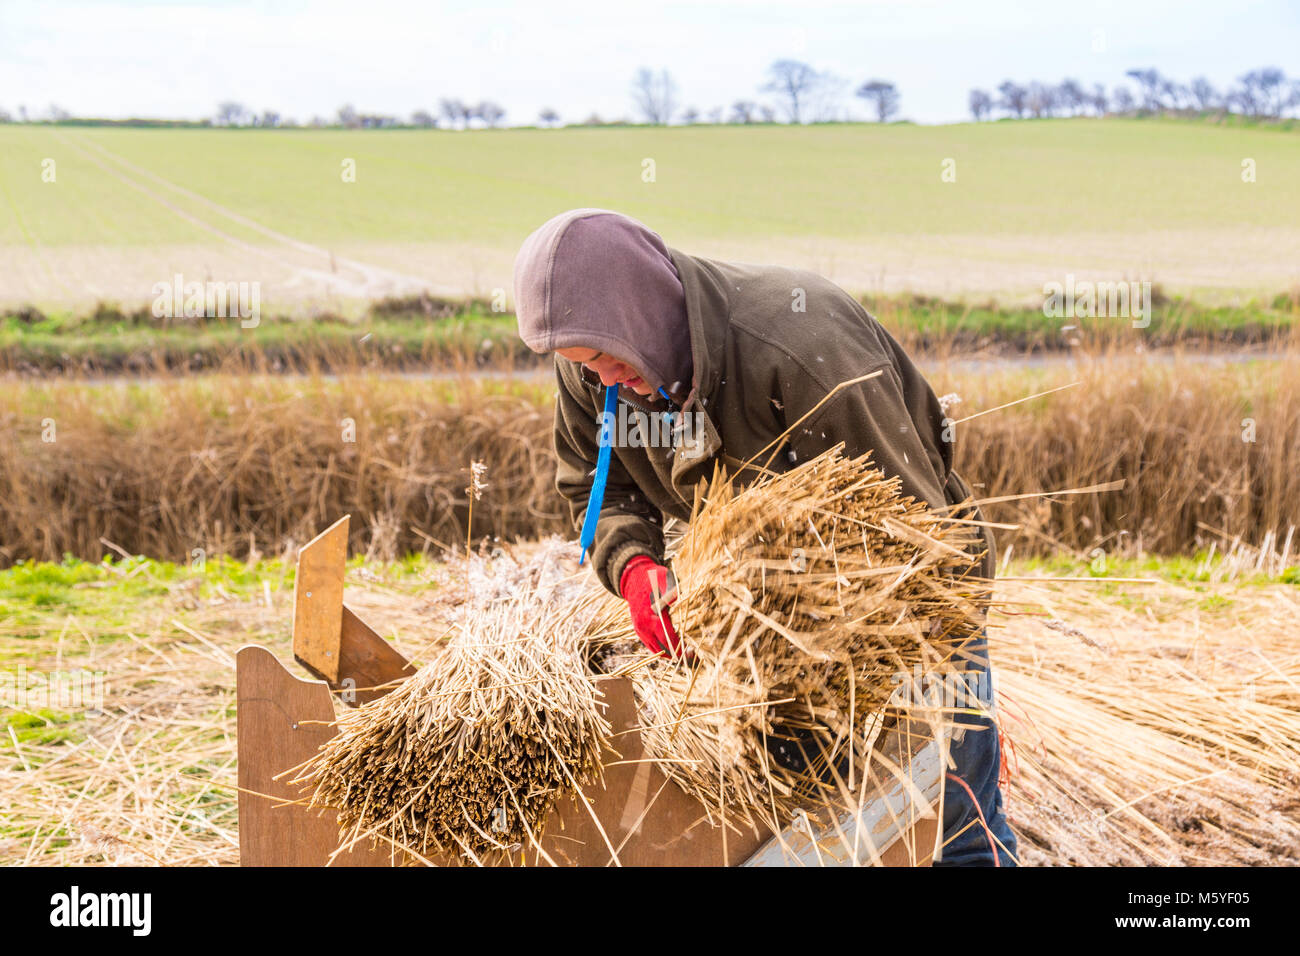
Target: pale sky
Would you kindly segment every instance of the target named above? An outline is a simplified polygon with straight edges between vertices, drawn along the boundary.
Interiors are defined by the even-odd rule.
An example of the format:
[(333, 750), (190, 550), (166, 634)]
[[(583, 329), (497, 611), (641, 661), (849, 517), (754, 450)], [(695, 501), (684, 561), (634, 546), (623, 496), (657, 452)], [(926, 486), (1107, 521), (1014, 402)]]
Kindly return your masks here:
[(440, 97), (496, 101), (507, 110), (506, 123), (530, 123), (548, 106), (573, 123), (595, 112), (605, 118), (635, 117), (629, 87), (637, 67), (668, 68), (678, 83), (680, 104), (703, 112), (742, 99), (759, 100), (767, 66), (778, 58), (795, 58), (845, 78), (847, 118), (867, 118), (866, 104), (850, 92), (871, 77), (894, 81), (902, 95), (900, 117), (930, 124), (966, 120), (968, 91), (977, 85), (991, 90), (1004, 79), (1120, 84), (1127, 68), (1152, 67), (1184, 83), (1201, 73), (1222, 89), (1247, 69), (1275, 65), (1300, 78), (1300, 4), (1292, 0), (1086, 0), (1076, 3), (993, 0), (958, 2), (887, 0), (768, 2), (531, 2), (405, 3), (392, 0), (218, 0), (184, 3), (143, 0), (0, 0), (0, 108), (45, 116), (52, 102), (78, 116), (202, 118), (212, 116), (218, 103), (231, 98), (256, 111), (270, 108), (304, 123), (314, 115), (332, 118), (340, 105), (403, 117), (420, 108), (436, 114)]

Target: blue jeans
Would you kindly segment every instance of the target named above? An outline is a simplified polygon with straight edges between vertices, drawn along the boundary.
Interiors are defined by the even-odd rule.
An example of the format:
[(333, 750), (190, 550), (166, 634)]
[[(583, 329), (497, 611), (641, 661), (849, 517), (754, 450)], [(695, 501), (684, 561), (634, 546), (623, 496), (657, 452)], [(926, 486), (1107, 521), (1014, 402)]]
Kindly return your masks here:
[[(996, 841), (997, 858), (1000, 866), (1016, 866), (1017, 843), (1005, 816), (999, 786), (1000, 748), (996, 729), (992, 718), (958, 713), (952, 718), (955, 725), (967, 727), (962, 740), (951, 745), (950, 752), (956, 766), (953, 772), (970, 788)], [(945, 776), (942, 857), (934, 866), (994, 866), (994, 849), (965, 788)], [(966, 687), (988, 709), (992, 707), (993, 696), (986, 635), (982, 631), (979, 637), (967, 644), (959, 656), (971, 655), (967, 662)]]

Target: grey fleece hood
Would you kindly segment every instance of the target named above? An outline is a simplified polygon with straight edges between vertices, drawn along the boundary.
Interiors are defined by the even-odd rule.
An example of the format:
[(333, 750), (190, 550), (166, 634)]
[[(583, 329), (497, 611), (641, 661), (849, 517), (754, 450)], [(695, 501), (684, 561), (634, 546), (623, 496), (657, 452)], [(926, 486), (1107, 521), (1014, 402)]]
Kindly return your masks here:
[(514, 286), (519, 332), (527, 347), (542, 354), (571, 346), (603, 351), (632, 365), (651, 387), (685, 395), (691, 388), (691, 345), (682, 283), (661, 237), (637, 220), (605, 209), (584, 208), (567, 211), (549, 220), (525, 240), (514, 262)]

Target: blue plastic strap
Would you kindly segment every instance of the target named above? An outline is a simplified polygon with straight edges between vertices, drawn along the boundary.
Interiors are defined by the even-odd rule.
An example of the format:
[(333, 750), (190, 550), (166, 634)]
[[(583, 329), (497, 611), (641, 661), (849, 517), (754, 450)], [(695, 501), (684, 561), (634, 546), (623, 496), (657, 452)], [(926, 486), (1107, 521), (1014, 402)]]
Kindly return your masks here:
[(618, 393), (619, 385), (616, 383), (606, 388), (600, 434), (597, 466), (588, 505), (580, 535), (580, 566), (584, 563), (585, 557), (593, 542), (597, 523), (602, 506), (608, 475), (612, 450), (614, 422), (617, 409)]

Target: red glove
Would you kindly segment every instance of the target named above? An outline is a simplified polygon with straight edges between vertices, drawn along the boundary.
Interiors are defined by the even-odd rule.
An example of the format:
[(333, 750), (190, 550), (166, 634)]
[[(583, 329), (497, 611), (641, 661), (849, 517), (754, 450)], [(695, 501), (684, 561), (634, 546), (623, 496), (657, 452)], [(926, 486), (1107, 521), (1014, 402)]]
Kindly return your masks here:
[(620, 578), (619, 589), (621, 596), (626, 600), (635, 632), (646, 647), (656, 654), (680, 655), (681, 645), (666, 608), (676, 601), (675, 591), (668, 598), (661, 612), (654, 609), (656, 590), (661, 600), (668, 590), (669, 570), (646, 555), (637, 555), (626, 564)]

